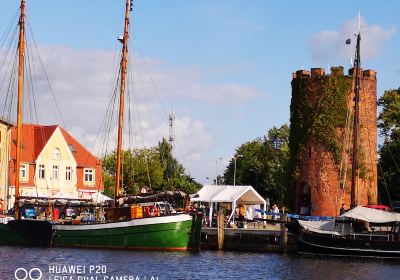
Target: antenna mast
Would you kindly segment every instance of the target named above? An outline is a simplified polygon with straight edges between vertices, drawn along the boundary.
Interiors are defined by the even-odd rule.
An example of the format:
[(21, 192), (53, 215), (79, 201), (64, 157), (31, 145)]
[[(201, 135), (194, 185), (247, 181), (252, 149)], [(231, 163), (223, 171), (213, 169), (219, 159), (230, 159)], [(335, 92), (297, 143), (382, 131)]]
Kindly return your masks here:
[(173, 142), (175, 141), (174, 126), (175, 117), (173, 109), (172, 110), (172, 111), (170, 115), (169, 116), (169, 142), (171, 146), (172, 148), (173, 146)]
[(124, 29), (124, 35), (122, 39), (118, 40), (123, 44), (121, 62), (121, 73), (120, 96), (119, 112), (118, 129), (118, 135), (117, 154), (116, 177), (116, 182), (115, 188), (114, 201), (116, 201), (119, 195), (120, 190), (121, 170), (121, 156), (123, 132), (123, 126), (124, 104), (125, 88), (127, 68), (127, 57), (128, 47), (127, 49), (129, 34), (129, 15), (133, 8), (133, 0), (126, 0), (125, 22)]

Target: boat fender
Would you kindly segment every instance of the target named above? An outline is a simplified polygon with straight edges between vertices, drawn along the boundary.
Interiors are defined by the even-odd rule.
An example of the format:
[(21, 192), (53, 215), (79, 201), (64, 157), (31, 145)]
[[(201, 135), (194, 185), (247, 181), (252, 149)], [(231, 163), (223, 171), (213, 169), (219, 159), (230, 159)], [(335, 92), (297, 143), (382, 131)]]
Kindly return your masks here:
[(3, 211), (3, 204), (4, 203), (0, 202), (0, 211)]
[(155, 206), (151, 206), (148, 208), (148, 212), (149, 216), (153, 217), (157, 216), (157, 207)]

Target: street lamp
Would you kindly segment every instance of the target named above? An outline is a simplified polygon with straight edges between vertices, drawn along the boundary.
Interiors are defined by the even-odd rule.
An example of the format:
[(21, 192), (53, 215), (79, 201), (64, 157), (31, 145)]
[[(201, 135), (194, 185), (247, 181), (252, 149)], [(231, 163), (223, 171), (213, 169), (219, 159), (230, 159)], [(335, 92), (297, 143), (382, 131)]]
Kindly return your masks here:
[(234, 173), (233, 184), (235, 187), (236, 179), (236, 164), (237, 158), (242, 157), (244, 156), (242, 154), (238, 154), (240, 155), (237, 155), (233, 157), (234, 161)]
[(258, 170), (254, 169), (249, 169), (249, 171), (253, 172), (255, 175), (255, 188), (257, 191), (258, 187)]
[(218, 160), (222, 160), (224, 158), (220, 157), (216, 159), (216, 166), (215, 175), (216, 175), (215, 179), (216, 177), (215, 181), (215, 185), (218, 185), (218, 173), (217, 168), (218, 164)]

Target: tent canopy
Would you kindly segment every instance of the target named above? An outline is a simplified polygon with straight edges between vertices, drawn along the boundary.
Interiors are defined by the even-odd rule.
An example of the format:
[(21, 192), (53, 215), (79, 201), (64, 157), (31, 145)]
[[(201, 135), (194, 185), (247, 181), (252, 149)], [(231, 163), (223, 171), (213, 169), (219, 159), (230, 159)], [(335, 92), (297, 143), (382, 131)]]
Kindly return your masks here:
[(375, 223), (379, 223), (400, 222), (400, 215), (399, 213), (389, 212), (384, 211), (365, 207), (359, 206), (357, 206), (340, 216), (345, 217)]
[(243, 186), (221, 185), (204, 185), (196, 194), (192, 196), (191, 201), (194, 202), (235, 202), (238, 204), (266, 204), (266, 201), (258, 193), (252, 186)]

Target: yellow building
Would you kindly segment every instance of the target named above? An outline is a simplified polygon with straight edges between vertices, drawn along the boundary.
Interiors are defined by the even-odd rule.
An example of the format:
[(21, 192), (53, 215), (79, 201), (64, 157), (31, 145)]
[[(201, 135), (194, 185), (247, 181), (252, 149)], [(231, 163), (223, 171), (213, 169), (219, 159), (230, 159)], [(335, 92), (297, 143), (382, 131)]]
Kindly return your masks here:
[(10, 129), (12, 125), (7, 121), (0, 118), (0, 211), (6, 206), (8, 186), (8, 171), (9, 155), (10, 139), (11, 131)]
[[(23, 197), (69, 198), (76, 199), (83, 197), (88, 194), (94, 194), (103, 190), (102, 177), (102, 168), (101, 161), (94, 156), (88, 151), (75, 139), (62, 128), (56, 125), (48, 126), (44, 126), (28, 124), (24, 124), (22, 128), (22, 143), (20, 169), (20, 188), (19, 195)], [(1, 173), (8, 173), (9, 182), (4, 189), (11, 194), (12, 199), (8, 201), (8, 208), (12, 207), (14, 198), (16, 167), (15, 169), (16, 146), (16, 127), (11, 127), (10, 132), (11, 140), (5, 141), (10, 145), (9, 152), (8, 168), (2, 169)], [(3, 172), (3, 170), (8, 170), (8, 172)]]

